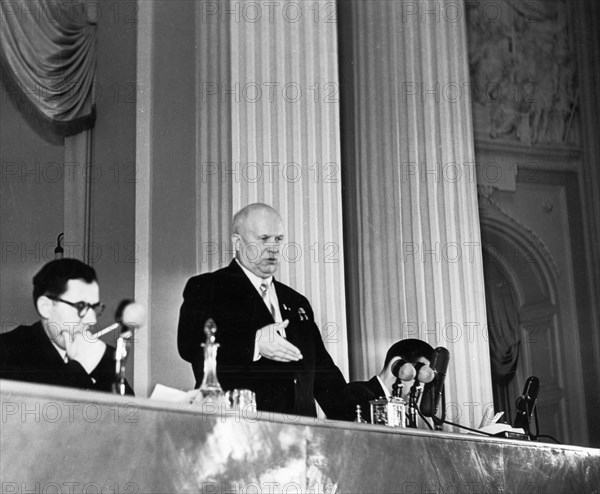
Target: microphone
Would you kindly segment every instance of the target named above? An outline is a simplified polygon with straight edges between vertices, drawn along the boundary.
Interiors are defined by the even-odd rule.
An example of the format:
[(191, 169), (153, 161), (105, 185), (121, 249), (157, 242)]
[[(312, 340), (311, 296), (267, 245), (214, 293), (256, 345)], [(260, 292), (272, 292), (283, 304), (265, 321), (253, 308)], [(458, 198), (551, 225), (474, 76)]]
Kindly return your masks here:
[(402, 359), (398, 359), (393, 365), (391, 371), (394, 376), (403, 381), (410, 381), (414, 379), (417, 375), (417, 371), (414, 366), (410, 363)]
[(443, 347), (437, 347), (432, 358), (431, 367), (435, 373), (434, 379), (426, 384), (420, 406), (421, 412), (425, 417), (434, 417), (438, 411), (440, 398), (442, 397), (445, 379), (450, 357), (449, 351)]
[(115, 319), (120, 327), (120, 337), (127, 338), (131, 337), (135, 329), (139, 328), (145, 321), (145, 311), (142, 305), (131, 300), (124, 299), (120, 303), (115, 313)]
[(417, 371), (417, 379), (420, 383), (427, 384), (434, 380), (435, 375), (431, 367), (421, 362), (417, 362), (414, 366)]
[(115, 316), (114, 316), (116, 321), (120, 321), (122, 318), (125, 309), (128, 305), (133, 303), (133, 300), (128, 299), (124, 299), (119, 302), (119, 303), (116, 310), (115, 311)]
[(522, 394), (516, 401), (516, 415), (513, 427), (516, 428), (522, 428), (528, 436), (530, 435), (529, 424), (536, 405), (537, 399), (539, 393), (540, 383), (539, 379), (535, 376), (530, 376), (526, 381)]

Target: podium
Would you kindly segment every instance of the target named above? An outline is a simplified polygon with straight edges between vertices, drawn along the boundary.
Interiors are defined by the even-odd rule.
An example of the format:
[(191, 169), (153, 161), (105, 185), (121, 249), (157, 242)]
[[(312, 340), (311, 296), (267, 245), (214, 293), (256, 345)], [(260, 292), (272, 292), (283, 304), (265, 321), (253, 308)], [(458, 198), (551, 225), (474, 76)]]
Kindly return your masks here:
[(528, 493), (577, 492), (600, 492), (600, 450), (587, 448), (482, 437), (475, 435), (434, 432), (312, 419), (278, 414), (220, 411), (216, 405), (203, 411), (186, 405), (165, 403), (152, 400), (0, 380), (0, 472), (2, 493), (110, 493), (114, 494), (181, 493), (473, 493), (523, 492)]

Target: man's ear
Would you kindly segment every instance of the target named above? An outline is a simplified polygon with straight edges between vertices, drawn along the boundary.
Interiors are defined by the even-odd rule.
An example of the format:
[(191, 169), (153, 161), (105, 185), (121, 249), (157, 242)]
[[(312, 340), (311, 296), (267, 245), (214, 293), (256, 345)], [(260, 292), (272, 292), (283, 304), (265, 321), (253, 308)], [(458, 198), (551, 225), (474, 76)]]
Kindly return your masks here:
[(38, 312), (43, 319), (49, 319), (50, 311), (52, 306), (52, 302), (47, 296), (42, 296), (37, 299), (36, 303), (36, 307)]
[(391, 358), (387, 365), (382, 370), (383, 373), (387, 372), (391, 373), (391, 370), (393, 365), (396, 361), (400, 360), (400, 357), (396, 357), (398, 356)]
[(233, 235), (232, 233), (231, 239), (233, 247), (234, 252), (237, 252), (238, 250), (238, 246), (241, 239), (240, 235), (238, 233), (234, 233)]

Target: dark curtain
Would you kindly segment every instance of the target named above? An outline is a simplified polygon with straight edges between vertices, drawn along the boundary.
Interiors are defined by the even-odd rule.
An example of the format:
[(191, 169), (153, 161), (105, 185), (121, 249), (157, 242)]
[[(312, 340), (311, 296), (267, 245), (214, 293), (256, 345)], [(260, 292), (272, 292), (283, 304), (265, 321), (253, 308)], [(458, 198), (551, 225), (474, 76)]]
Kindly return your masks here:
[(519, 356), (520, 342), (520, 324), (517, 304), (513, 290), (508, 280), (492, 259), (486, 259), (484, 263), (485, 269), (485, 287), (487, 303), (487, 314), (493, 389), (495, 409), (509, 411), (511, 407), (508, 385), (515, 375)]
[(94, 85), (96, 58), (96, 43), (95, 19), (99, 17), (98, 4), (85, 1), (15, 0), (0, 0), (0, 62), (2, 66), (5, 90), (15, 101), (20, 110), (44, 130), (63, 136), (73, 135), (92, 127), (95, 119), (94, 96)]

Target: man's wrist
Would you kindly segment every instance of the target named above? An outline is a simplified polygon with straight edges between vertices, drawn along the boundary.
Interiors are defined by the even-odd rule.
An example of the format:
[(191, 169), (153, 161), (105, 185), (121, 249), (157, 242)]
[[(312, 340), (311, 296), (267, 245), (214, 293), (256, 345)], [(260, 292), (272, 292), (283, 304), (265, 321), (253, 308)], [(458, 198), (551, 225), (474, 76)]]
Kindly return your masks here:
[(261, 330), (257, 330), (256, 334), (255, 335), (255, 339), (253, 357), (253, 362), (258, 361), (261, 357), (259, 347), (259, 341), (261, 337)]

